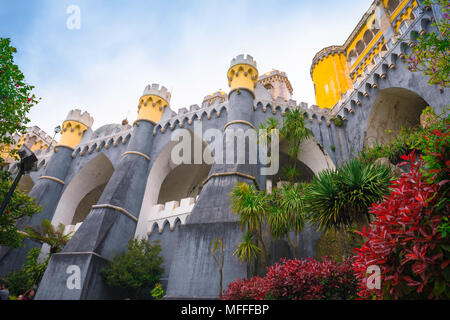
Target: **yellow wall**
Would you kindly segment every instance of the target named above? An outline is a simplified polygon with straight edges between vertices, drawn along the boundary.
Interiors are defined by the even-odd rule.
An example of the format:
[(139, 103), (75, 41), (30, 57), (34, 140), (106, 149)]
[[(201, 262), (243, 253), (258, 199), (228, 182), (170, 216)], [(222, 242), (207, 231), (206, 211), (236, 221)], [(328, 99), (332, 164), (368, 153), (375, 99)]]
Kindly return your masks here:
[(138, 112), (138, 116), (137, 120), (147, 120), (151, 121), (155, 123), (159, 122), (162, 116), (164, 109), (168, 104), (165, 100), (155, 95), (147, 95), (140, 98)]
[(238, 64), (231, 67), (228, 71), (227, 75), (228, 79), (228, 83), (230, 87), (230, 92), (236, 89), (241, 88), (250, 90), (253, 94), (254, 88), (258, 78), (258, 73), (257, 69), (250, 65), (246, 64)]
[(66, 120), (68, 121), (63, 122), (61, 134), (61, 138), (57, 146), (65, 146), (69, 147), (73, 149), (79, 144), (82, 138), (84, 133), (88, 128), (87, 126), (79, 122), (71, 120)]
[(336, 54), (331, 54), (319, 61), (315, 66), (312, 73), (312, 78), (315, 86), (316, 104), (322, 108), (331, 108), (340, 100), (342, 95), (349, 89), (352, 88), (352, 83), (349, 77), (349, 73), (347, 67), (346, 56), (342, 53), (334, 53)]

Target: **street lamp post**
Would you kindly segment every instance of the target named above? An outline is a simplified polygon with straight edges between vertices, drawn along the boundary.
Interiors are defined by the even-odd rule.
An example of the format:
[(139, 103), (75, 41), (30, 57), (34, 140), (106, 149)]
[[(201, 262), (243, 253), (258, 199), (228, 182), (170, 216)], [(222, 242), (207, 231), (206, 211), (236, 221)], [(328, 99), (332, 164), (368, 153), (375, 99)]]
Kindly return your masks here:
[(61, 131), (61, 127), (59, 124), (58, 126), (54, 128), (54, 135), (52, 139), (52, 141), (50, 145), (50, 149), (51, 148), (54, 141), (54, 139), (57, 133), (59, 133)]
[(21, 159), (19, 163), (19, 171), (15, 178), (13, 183), (4, 200), (0, 208), (0, 218), (3, 214), (5, 209), (13, 194), (15, 189), (16, 189), (17, 185), (21, 178), (24, 173), (30, 171), (35, 168), (37, 162), (37, 158), (35, 154), (27, 147), (24, 144), (19, 151), (19, 155)]

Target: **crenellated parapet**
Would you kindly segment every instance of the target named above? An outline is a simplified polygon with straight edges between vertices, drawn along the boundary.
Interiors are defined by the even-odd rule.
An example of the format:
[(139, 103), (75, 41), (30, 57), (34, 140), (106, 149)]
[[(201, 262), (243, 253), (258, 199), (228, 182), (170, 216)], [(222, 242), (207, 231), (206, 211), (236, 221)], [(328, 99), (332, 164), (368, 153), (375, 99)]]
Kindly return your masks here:
[(159, 122), (165, 109), (170, 103), (171, 95), (167, 88), (158, 84), (153, 84), (147, 86), (144, 90), (143, 94), (139, 100), (138, 109), (138, 116), (137, 121), (142, 120), (146, 120), (155, 123)]
[(187, 218), (190, 214), (195, 204), (196, 198), (190, 197), (188, 198), (184, 198), (179, 201), (171, 201), (164, 204), (159, 204), (152, 206), (152, 208), (148, 220), (147, 234), (150, 235), (154, 229), (155, 223), (158, 227), (159, 233), (162, 233), (166, 223), (169, 223), (170, 230), (173, 230), (178, 219), (182, 225), (185, 224)]
[(61, 138), (57, 146), (63, 147), (67, 147), (73, 149), (79, 144), (84, 134), (92, 125), (94, 120), (87, 111), (82, 113), (80, 109), (76, 109), (70, 111), (66, 119), (62, 125)]
[(228, 73), (227, 71), (228, 84), (230, 88), (230, 93), (238, 89), (244, 89), (248, 90), (252, 93), (254, 93), (254, 89), (258, 79), (258, 72), (256, 62), (251, 55), (246, 55), (242, 54), (232, 59)]

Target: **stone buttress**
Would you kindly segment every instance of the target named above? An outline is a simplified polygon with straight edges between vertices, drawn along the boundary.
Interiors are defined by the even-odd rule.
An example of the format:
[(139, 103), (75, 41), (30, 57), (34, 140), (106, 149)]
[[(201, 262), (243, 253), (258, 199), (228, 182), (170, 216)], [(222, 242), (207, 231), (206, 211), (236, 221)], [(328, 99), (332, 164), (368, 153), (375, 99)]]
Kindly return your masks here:
[[(249, 143), (245, 141), (245, 162), (237, 161), (237, 149), (244, 146), (235, 142), (233, 135), (235, 130), (243, 130), (254, 129), (253, 119), (254, 89), (258, 76), (255, 62), (251, 56), (238, 55), (231, 63), (228, 73), (230, 91), (227, 123), (223, 129), (225, 138), (224, 142), (225, 146), (223, 164), (216, 160), (212, 167), (208, 177), (204, 182), (203, 188), (191, 214), (187, 219), (186, 225), (180, 227), (176, 250), (170, 271), (166, 298), (217, 298), (219, 294), (219, 274), (217, 266), (208, 249), (217, 236), (223, 240), (224, 248), (223, 289), (227, 287), (229, 283), (239, 278), (247, 277), (247, 265), (239, 261), (233, 253), (242, 239), (242, 234), (237, 215), (230, 210), (230, 194), (238, 182), (245, 182), (249, 184), (257, 183), (258, 178), (257, 163), (249, 164)], [(227, 155), (230, 151), (234, 151), (234, 159), (230, 162), (226, 161)]]

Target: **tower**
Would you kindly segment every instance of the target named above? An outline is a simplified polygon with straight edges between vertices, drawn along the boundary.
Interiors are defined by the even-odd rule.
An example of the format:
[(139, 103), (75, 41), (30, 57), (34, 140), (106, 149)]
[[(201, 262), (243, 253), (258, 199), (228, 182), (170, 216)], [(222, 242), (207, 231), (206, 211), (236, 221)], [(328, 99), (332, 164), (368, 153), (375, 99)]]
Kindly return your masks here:
[[(105, 284), (100, 272), (116, 254), (123, 252), (126, 248), (129, 240), (134, 236), (147, 180), (149, 166), (154, 137), (152, 133), (156, 123), (160, 120), (164, 110), (170, 102), (170, 94), (165, 87), (155, 84), (146, 87), (143, 94), (139, 99), (138, 112), (138, 117), (134, 124), (127, 150), (121, 155), (114, 172), (109, 180), (96, 205), (93, 205), (86, 219), (65, 247), (62, 252), (52, 256), (37, 293), (35, 299), (101, 299), (118, 297)], [(80, 287), (72, 290), (67, 287), (67, 268), (72, 265), (78, 266), (82, 277)], [(67, 138), (62, 141), (71, 143), (71, 139)]]
[(143, 94), (139, 100), (138, 109), (138, 116), (137, 121), (142, 120), (150, 121), (154, 123), (158, 123), (161, 118), (165, 108), (167, 107), (170, 101), (171, 95), (169, 91), (163, 86), (160, 88), (158, 84), (153, 84), (147, 86), (144, 91)]
[[(221, 238), (225, 247), (224, 254), (223, 284), (224, 288), (234, 279), (247, 277), (247, 267), (232, 254), (242, 238), (242, 231), (236, 214), (231, 211), (229, 204), (229, 195), (238, 182), (244, 182), (257, 185), (258, 178), (257, 165), (249, 162), (250, 157), (246, 156), (243, 163), (237, 160), (238, 148), (245, 148), (244, 154), (249, 156), (250, 139), (244, 136), (244, 140), (235, 144), (235, 134), (240, 131), (244, 132), (255, 129), (253, 121), (254, 88), (258, 79), (258, 72), (256, 63), (250, 55), (239, 55), (231, 61), (227, 74), (229, 87), (227, 121), (223, 129), (224, 162), (217, 161), (212, 166), (209, 174), (203, 183), (203, 188), (195, 205), (183, 228), (179, 229), (175, 255), (170, 271), (167, 292), (167, 298), (216, 298), (219, 294), (219, 283), (217, 275), (217, 267), (209, 253), (208, 248), (216, 237)], [(228, 153), (232, 153), (233, 157), (228, 158)]]
[[(60, 142), (54, 149), (54, 153), (51, 157), (46, 167), (44, 174), (40, 176), (36, 183), (29, 193), (30, 197), (37, 199), (38, 203), (42, 208), (41, 212), (35, 215), (30, 219), (24, 219), (22, 225), (39, 225), (42, 220), (46, 219), (51, 221), (65, 185), (65, 180), (73, 159), (72, 154), (74, 148), (78, 145), (86, 131), (92, 126), (94, 119), (86, 112), (82, 113), (81, 110), (76, 109), (70, 111), (63, 124), (63, 129)], [(5, 257), (1, 260), (1, 264), (8, 265), (12, 270), (17, 269), (21, 266), (30, 247), (38, 246), (38, 244), (27, 239), (23, 241), (27, 247), (21, 247), (9, 251)]]

